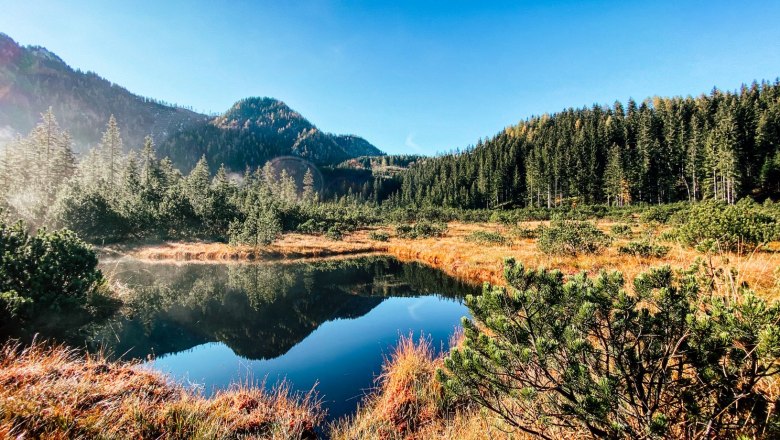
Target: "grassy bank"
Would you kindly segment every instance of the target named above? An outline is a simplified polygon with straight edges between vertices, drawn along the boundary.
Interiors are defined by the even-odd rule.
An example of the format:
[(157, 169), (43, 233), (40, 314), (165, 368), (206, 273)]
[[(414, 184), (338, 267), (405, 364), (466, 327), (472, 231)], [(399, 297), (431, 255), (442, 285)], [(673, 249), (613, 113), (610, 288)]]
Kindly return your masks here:
[[(383, 366), (382, 374), (377, 378), (377, 387), (364, 401), (356, 415), (338, 422), (331, 426), (330, 435), (335, 440), (370, 439), (496, 439), (522, 438), (514, 434), (509, 434), (499, 421), (466, 402), (453, 399), (447, 397), (440, 382), (435, 379), (436, 369), (443, 367), (443, 358), (435, 355), (429, 341), (423, 339), (415, 343), (411, 337), (404, 337)], [(458, 343), (456, 334), (454, 344)]]
[[(524, 222), (515, 227), (494, 223), (468, 223), (450, 222), (444, 236), (412, 239), (398, 237), (390, 227), (359, 230), (346, 235), (340, 240), (333, 240), (324, 236), (296, 234), (286, 234), (271, 245), (259, 248), (236, 246), (218, 243), (184, 243), (176, 242), (123, 249), (124, 254), (147, 260), (204, 261), (243, 261), (267, 258), (314, 258), (337, 255), (352, 255), (372, 252), (387, 253), (403, 261), (417, 261), (439, 269), (451, 276), (467, 281), (503, 284), (503, 260), (509, 256), (534, 267), (556, 268), (569, 275), (583, 271), (594, 275), (603, 269), (619, 270), (629, 279), (653, 266), (668, 264), (675, 267), (687, 267), (698, 258), (707, 258), (713, 266), (735, 268), (738, 278), (734, 282), (746, 282), (766, 296), (777, 297), (780, 293), (780, 273), (775, 272), (780, 265), (780, 251), (766, 251), (743, 254), (722, 252), (706, 255), (675, 241), (663, 243), (670, 248), (664, 256), (629, 255), (620, 251), (621, 247), (640, 237), (651, 237), (655, 240), (670, 228), (656, 225), (638, 224), (631, 225), (629, 233), (616, 237), (611, 246), (598, 254), (568, 256), (564, 255), (549, 255), (539, 251), (536, 238), (524, 236), (523, 231), (532, 231), (549, 222)], [(496, 243), (472, 240), (474, 233), (485, 233), (497, 234), (506, 239)], [(614, 226), (624, 223), (603, 220), (595, 222), (599, 229), (611, 235)], [(371, 240), (371, 232), (385, 232), (390, 238), (386, 241)], [(779, 243), (771, 243), (770, 249), (780, 249)]]
[(208, 398), (174, 383), (162, 374), (142, 367), (136, 363), (110, 362), (102, 355), (88, 355), (61, 346), (49, 347), (39, 343), (23, 348), (13, 343), (8, 343), (0, 349), (0, 438), (107, 439), (141, 438), (146, 439), (181, 439), (198, 438), (221, 439), (241, 438), (254, 439), (302, 439), (315, 437), (315, 428), (324, 418), (314, 394), (293, 395), (287, 386), (281, 385), (270, 391), (239, 385)]

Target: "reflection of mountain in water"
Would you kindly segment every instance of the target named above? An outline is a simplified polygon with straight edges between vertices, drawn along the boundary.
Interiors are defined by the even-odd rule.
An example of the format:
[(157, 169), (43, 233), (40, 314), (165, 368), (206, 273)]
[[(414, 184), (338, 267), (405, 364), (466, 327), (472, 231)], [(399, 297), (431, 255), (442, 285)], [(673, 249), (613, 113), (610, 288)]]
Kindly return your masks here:
[(117, 354), (132, 358), (143, 358), (150, 354), (158, 355), (185, 350), (206, 342), (217, 341), (224, 343), (240, 356), (252, 359), (273, 358), (282, 355), (327, 321), (342, 318), (355, 318), (367, 313), (389, 296), (413, 296), (436, 293), (456, 298), (474, 291), (473, 287), (465, 285), (436, 270), (417, 264), (405, 264), (383, 256), (357, 259), (304, 264), (188, 265), (147, 264), (138, 262), (123, 262), (105, 270), (136, 291), (127, 316), (113, 321), (92, 343), (104, 345)]

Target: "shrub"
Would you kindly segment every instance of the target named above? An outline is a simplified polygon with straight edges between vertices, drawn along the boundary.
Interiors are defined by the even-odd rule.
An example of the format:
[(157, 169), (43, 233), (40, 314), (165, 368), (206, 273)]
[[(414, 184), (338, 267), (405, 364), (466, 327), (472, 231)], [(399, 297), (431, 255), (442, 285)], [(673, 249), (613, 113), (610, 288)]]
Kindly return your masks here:
[(749, 199), (743, 199), (734, 205), (711, 201), (698, 203), (681, 216), (682, 224), (677, 230), (677, 234), (681, 241), (693, 247), (703, 248), (718, 248), (723, 250), (734, 251), (751, 250), (761, 245), (777, 239), (780, 235), (780, 228), (777, 217), (765, 208)]
[(464, 347), (453, 349), (437, 375), (450, 393), (470, 399), (523, 432), (549, 439), (557, 426), (588, 433), (595, 438), (777, 438), (780, 419), (768, 382), (780, 375), (780, 305), (767, 303), (748, 290), (727, 297), (705, 294), (713, 280), (703, 279), (700, 267), (677, 273), (666, 267), (651, 270), (634, 279), (634, 295), (627, 292), (620, 272), (602, 272), (595, 280), (581, 273), (566, 282), (559, 271), (529, 270), (509, 259), (504, 270), (509, 289), (486, 286), (481, 296), (468, 296), (466, 302), (476, 322), (464, 319)]
[(668, 246), (658, 245), (645, 241), (633, 241), (619, 247), (618, 251), (620, 254), (636, 256), (647, 258), (653, 257), (656, 258), (661, 258), (667, 255), (670, 249)]
[(540, 227), (537, 245), (541, 251), (547, 254), (558, 255), (572, 255), (598, 253), (611, 243), (611, 239), (593, 224), (588, 222), (564, 220), (554, 220), (549, 227)]
[(101, 272), (97, 267), (98, 259), (92, 248), (81, 240), (72, 231), (64, 230), (50, 232), (42, 228), (34, 236), (27, 232), (23, 224), (20, 222), (11, 227), (0, 223), (0, 317), (4, 312), (20, 318), (28, 318), (40, 312), (79, 308), (85, 309), (96, 301), (105, 288), (105, 281)]
[(386, 232), (380, 231), (371, 231), (369, 234), (369, 238), (373, 240), (378, 241), (385, 242), (389, 240), (389, 236)]
[(525, 239), (532, 239), (537, 238), (538, 234), (538, 230), (524, 227), (517, 227), (512, 230), (513, 235), (517, 236), (518, 238)]
[(642, 222), (647, 223), (654, 222), (666, 224), (670, 222), (678, 212), (684, 211), (687, 207), (687, 203), (676, 203), (674, 204), (668, 204), (652, 206), (644, 210), (640, 216)]
[(404, 224), (396, 225), (396, 234), (402, 238), (412, 238), (410, 239), (433, 237), (441, 237), (447, 232), (447, 225), (444, 223), (435, 223), (424, 221), (420, 221), (412, 225)]
[(511, 244), (511, 241), (498, 232), (484, 231), (480, 230), (472, 233), (466, 237), (466, 241), (474, 242), (482, 244), (493, 244), (504, 245)]
[(633, 234), (631, 226), (624, 224), (616, 224), (611, 227), (611, 234), (617, 237), (631, 238)]
[(129, 221), (112, 208), (111, 204), (102, 193), (96, 190), (83, 190), (75, 186), (64, 192), (55, 204), (53, 217), (56, 224), (61, 227), (69, 229), (77, 233), (82, 239), (95, 243), (113, 242), (121, 240), (130, 233)]
[(332, 240), (340, 240), (343, 238), (343, 234), (341, 230), (334, 226), (329, 229), (328, 230), (325, 234), (326, 236)]

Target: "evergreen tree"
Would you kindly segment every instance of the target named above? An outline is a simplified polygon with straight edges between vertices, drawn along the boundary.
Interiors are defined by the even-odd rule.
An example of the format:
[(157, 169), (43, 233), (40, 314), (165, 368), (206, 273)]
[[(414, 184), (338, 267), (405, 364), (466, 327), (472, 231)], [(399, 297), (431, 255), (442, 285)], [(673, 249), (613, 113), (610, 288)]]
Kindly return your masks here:
[(111, 115), (107, 124), (105, 132), (103, 134), (98, 151), (104, 167), (104, 178), (111, 193), (115, 192), (119, 182), (120, 177), (120, 161), (122, 154), (123, 146), (121, 137), (117, 122), (113, 114)]
[(314, 177), (311, 168), (307, 168), (306, 172), (303, 178), (303, 200), (307, 202), (311, 202), (315, 201), (316, 195), (314, 188)]
[(715, 284), (713, 279), (703, 280), (701, 267), (678, 273), (665, 266), (637, 276), (631, 295), (625, 290), (622, 274), (603, 272), (593, 280), (583, 273), (565, 281), (560, 271), (529, 270), (509, 259), (504, 266), (508, 289), (486, 286), (482, 295), (468, 296), (466, 302), (476, 322), (464, 319), (464, 343), (451, 351), (438, 375), (448, 391), (476, 403), (505, 421), (511, 427), (540, 438), (558, 438), (561, 427), (567, 432), (577, 431), (594, 438), (775, 438), (778, 434), (778, 414), (770, 410), (775, 398), (761, 385), (762, 379), (780, 374), (777, 358), (780, 347), (780, 303), (769, 304), (746, 289), (726, 300), (708, 291)]
[(604, 175), (605, 185), (604, 192), (606, 196), (607, 205), (612, 204), (618, 206), (622, 206), (624, 202), (623, 198), (624, 190), (625, 176), (623, 170), (622, 158), (620, 149), (617, 145), (613, 145), (609, 152), (608, 161), (605, 171), (605, 177)]
[(204, 154), (187, 177), (186, 181), (187, 195), (196, 213), (200, 216), (204, 216), (208, 204), (210, 181), (211, 177), (208, 165)]

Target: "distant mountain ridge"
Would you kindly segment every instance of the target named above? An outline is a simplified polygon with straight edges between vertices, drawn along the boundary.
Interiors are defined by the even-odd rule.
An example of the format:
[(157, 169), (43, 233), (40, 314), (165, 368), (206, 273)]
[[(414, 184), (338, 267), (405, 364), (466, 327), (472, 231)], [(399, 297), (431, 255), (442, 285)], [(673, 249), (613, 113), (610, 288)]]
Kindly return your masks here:
[(39, 121), (40, 115), (51, 106), (61, 126), (69, 130), (78, 152), (83, 152), (98, 142), (110, 115), (114, 114), (120, 124), (125, 144), (130, 147), (140, 146), (145, 135), (151, 135), (156, 139), (162, 139), (171, 133), (193, 124), (206, 122), (208, 117), (183, 108), (174, 107), (138, 96), (94, 73), (74, 70), (55, 54), (41, 47), (22, 47), (6, 35), (0, 33), (0, 142), (6, 141), (16, 133), (25, 134)]
[(285, 155), (299, 156), (319, 164), (335, 164), (344, 160), (365, 155), (383, 155), (382, 151), (360, 137), (349, 135), (335, 135), (323, 132), (284, 103), (272, 98), (248, 98), (238, 102), (222, 115), (213, 117), (136, 95), (94, 73), (73, 69), (55, 54), (42, 47), (21, 46), (8, 36), (0, 32), (0, 145), (10, 140), (17, 134), (26, 134), (38, 122), (40, 115), (51, 106), (61, 126), (71, 133), (77, 152), (83, 153), (98, 143), (110, 115), (117, 117), (126, 149), (139, 149), (145, 136), (150, 135), (154, 138), (161, 156), (168, 156), (185, 172), (204, 154), (213, 166), (223, 163), (233, 171), (243, 171), (247, 166), (255, 167), (276, 156)]

